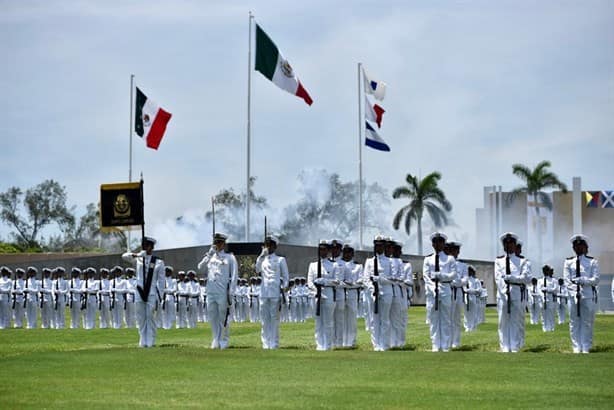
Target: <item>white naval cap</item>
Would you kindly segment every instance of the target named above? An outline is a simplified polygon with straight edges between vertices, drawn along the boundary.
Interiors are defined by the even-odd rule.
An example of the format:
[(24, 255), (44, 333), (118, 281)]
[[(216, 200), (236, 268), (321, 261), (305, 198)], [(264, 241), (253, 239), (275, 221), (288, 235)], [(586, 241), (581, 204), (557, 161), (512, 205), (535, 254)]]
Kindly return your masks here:
[(462, 243), (459, 241), (448, 241), (447, 244), (451, 247), (456, 247), (460, 248), (462, 247)]
[(580, 234), (575, 234), (571, 236), (570, 241), (571, 244), (575, 244), (577, 242), (585, 242), (585, 243), (588, 247), (588, 238), (586, 235)]
[(228, 239), (228, 235), (225, 234), (220, 232), (216, 232), (213, 236), (213, 241), (215, 242), (220, 241), (224, 241), (224, 242)]
[(384, 242), (386, 241), (386, 237), (384, 235), (378, 234), (376, 236), (375, 234), (373, 241), (376, 242)]
[(318, 244), (319, 247), (327, 247), (331, 245), (331, 244), (328, 240), (324, 239), (321, 239)]
[(397, 247), (402, 248), (404, 244), (402, 243), (404, 242), (398, 241), (392, 241), (393, 245)]
[(430, 235), (430, 240), (433, 241), (434, 239), (441, 238), (445, 241), (447, 241), (447, 235), (441, 232), (435, 232)]
[(38, 273), (38, 269), (37, 268), (32, 266), (28, 266), (26, 270), (29, 274), (31, 272)]
[(523, 245), (523, 241), (519, 239), (517, 239), (516, 244), (522, 247)]
[(144, 236), (142, 241), (144, 242), (142, 243), (146, 243), (148, 242), (154, 245), (156, 244), (156, 239), (152, 237), (148, 236)]
[(519, 238), (515, 233), (511, 232), (507, 232), (501, 235), (500, 235), (499, 239), (503, 242), (513, 239), (514, 241), (514, 242), (518, 243)]
[(279, 242), (279, 240), (277, 236), (272, 234), (268, 234), (265, 238), (265, 242), (273, 242), (276, 244), (280, 243)]

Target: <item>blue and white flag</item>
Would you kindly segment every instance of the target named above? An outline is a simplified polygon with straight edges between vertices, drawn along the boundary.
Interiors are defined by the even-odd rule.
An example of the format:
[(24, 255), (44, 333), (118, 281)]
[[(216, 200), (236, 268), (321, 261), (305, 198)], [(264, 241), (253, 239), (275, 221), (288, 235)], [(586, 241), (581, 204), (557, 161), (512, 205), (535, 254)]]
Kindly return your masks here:
[(363, 67), (363, 76), (364, 82), (363, 80), (364, 85), (365, 93), (373, 95), (377, 100), (381, 101), (384, 99), (386, 90), (386, 85), (383, 81), (379, 81), (370, 76), (367, 72)]
[(384, 151), (390, 151), (390, 147), (386, 143), (379, 135), (369, 123), (369, 122), (365, 121), (366, 126), (365, 133), (365, 145), (366, 145), (377, 150)]

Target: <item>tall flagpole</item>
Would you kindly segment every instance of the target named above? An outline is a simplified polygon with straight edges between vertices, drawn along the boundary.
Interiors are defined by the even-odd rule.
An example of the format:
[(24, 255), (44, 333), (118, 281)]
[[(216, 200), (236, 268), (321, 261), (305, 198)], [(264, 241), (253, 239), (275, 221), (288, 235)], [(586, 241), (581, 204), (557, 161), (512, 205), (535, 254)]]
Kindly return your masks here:
[(359, 213), (359, 243), (360, 249), (363, 249), (363, 198), (362, 185), (363, 181), (362, 172), (362, 137), (363, 119), (361, 116), (361, 110), (362, 102), (360, 86), (361, 78), (361, 64), (359, 61), (358, 66), (357, 74), (358, 98), (358, 154), (359, 158), (358, 162), (359, 170), (359, 207), (358, 205)]
[[(132, 180), (132, 127), (133, 115), (134, 99), (133, 95), (134, 87), (134, 74), (131, 74), (130, 79), (130, 103), (129, 134), (129, 182), (133, 181)], [(131, 233), (128, 229), (127, 242), (127, 251), (130, 251)]]
[(248, 62), (248, 79), (247, 102), (247, 161), (246, 200), (245, 238), (245, 242), (249, 242), (250, 224), (250, 176), (251, 157), (250, 153), (251, 149), (251, 70), (252, 59), (251, 55), (252, 41), (252, 24), (253, 16), (250, 10), (249, 15), (249, 29)]

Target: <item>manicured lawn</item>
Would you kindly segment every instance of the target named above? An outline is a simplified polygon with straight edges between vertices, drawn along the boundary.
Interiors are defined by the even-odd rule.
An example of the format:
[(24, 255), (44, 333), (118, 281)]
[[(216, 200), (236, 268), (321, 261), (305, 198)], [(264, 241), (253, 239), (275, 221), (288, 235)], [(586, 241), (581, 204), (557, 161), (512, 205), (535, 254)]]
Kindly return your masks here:
[(265, 351), (260, 348), (259, 325), (232, 323), (231, 348), (223, 351), (209, 350), (210, 332), (207, 324), (200, 324), (197, 329), (159, 330), (157, 348), (137, 349), (138, 334), (135, 329), (105, 330), (34, 330), (12, 329), (0, 331), (0, 408), (223, 408), (227, 409), (398, 408), (611, 408), (614, 401), (614, 315), (597, 315), (594, 351), (591, 355), (573, 355), (571, 351), (567, 325), (557, 326), (556, 332), (544, 334), (539, 326), (527, 325), (526, 348), (519, 354), (497, 353), (496, 312), (489, 309), (486, 321), (475, 334), (463, 334), (463, 348), (449, 353), (431, 353), (423, 308), (411, 308), (407, 348), (398, 351), (372, 352), (362, 320), (359, 324), (359, 346), (356, 350), (315, 351), (312, 321), (302, 324), (281, 324), (281, 350)]

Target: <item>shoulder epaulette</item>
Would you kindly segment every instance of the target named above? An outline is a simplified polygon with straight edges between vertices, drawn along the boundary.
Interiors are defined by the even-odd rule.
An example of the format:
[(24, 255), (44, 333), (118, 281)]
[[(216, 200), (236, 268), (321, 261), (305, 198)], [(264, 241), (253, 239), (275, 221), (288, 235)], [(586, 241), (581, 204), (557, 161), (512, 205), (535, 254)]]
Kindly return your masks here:
[(588, 259), (594, 259), (594, 257), (586, 255), (584, 256)]
[(499, 258), (503, 258), (507, 255), (499, 255), (501, 256), (497, 256), (497, 260)]
[(524, 255), (518, 255), (516, 256), (522, 259), (526, 258), (525, 257)]
[(430, 254), (425, 256), (425, 257), (429, 257), (435, 254), (433, 253)]
[(574, 256), (570, 256), (572, 257), (567, 257), (566, 260), (569, 260), (577, 258)]
[(408, 260), (402, 260), (403, 263), (412, 263)]

